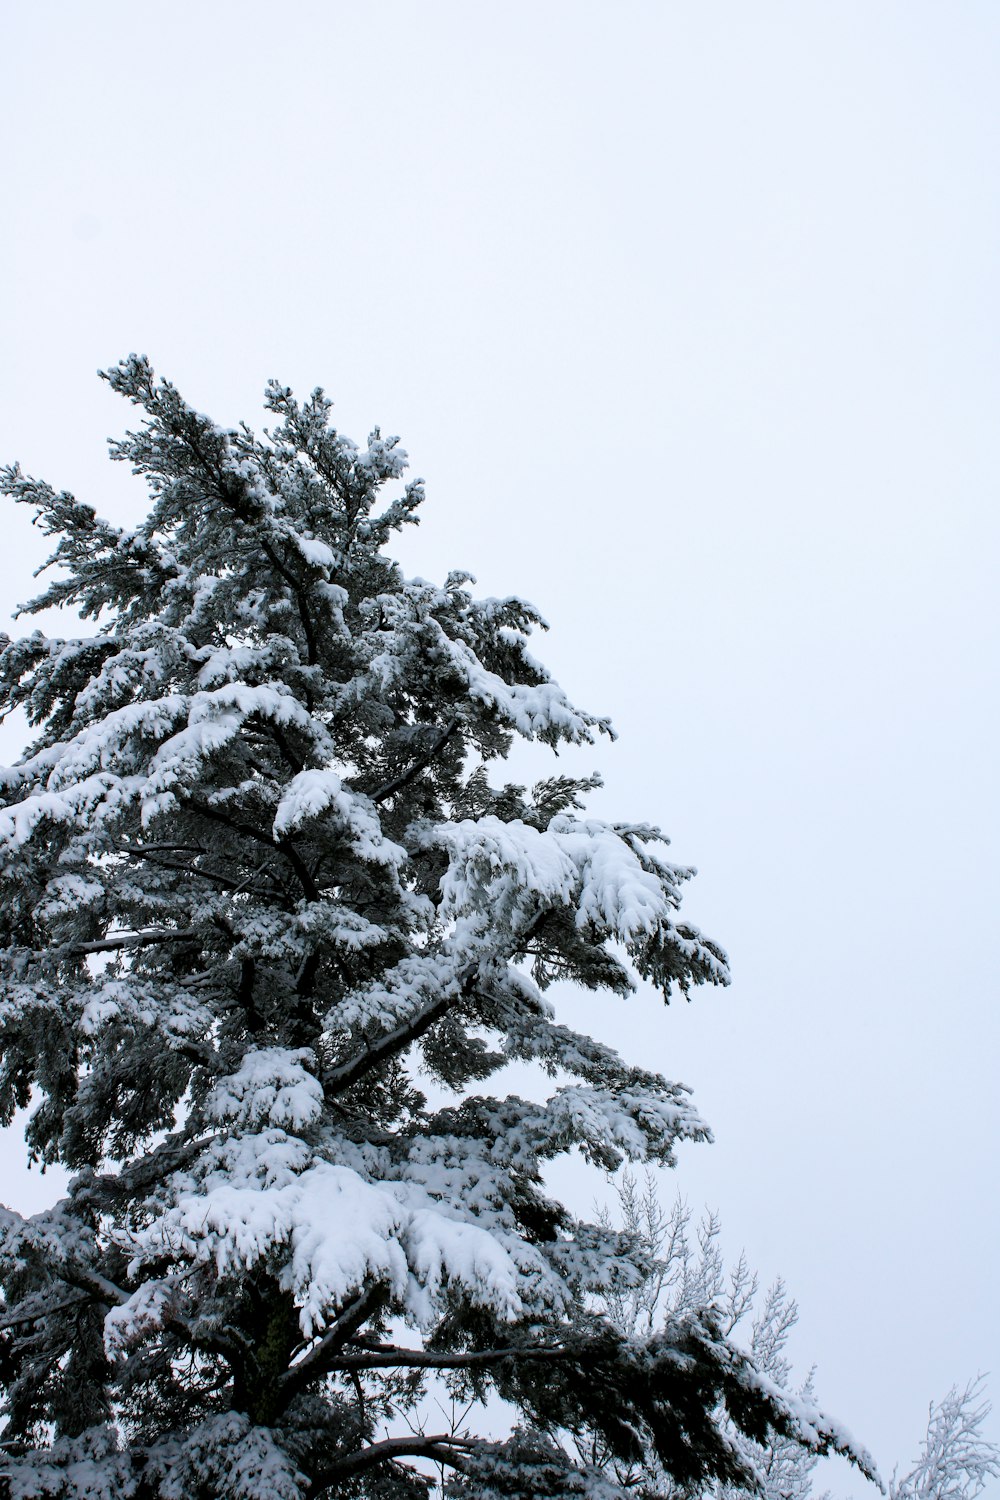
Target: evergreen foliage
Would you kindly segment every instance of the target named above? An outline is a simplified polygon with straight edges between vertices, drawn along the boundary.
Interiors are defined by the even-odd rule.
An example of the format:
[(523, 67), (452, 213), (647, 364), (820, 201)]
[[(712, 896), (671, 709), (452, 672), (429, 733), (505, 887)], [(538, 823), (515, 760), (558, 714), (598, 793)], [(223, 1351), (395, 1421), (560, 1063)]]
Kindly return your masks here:
[[(576, 710), (526, 649), (540, 616), (519, 598), (475, 600), (460, 572), (440, 586), (405, 578), (384, 549), (422, 501), (398, 442), (375, 431), (362, 449), (331, 428), (329, 401), (269, 386), (270, 434), (220, 430), (134, 355), (104, 376), (143, 416), (111, 453), (147, 481), (151, 508), (133, 532), (108, 525), (89, 506), (9, 468), (1, 484), (55, 540), (56, 576), (28, 611), (66, 605), (94, 624), (90, 635), (0, 639), (0, 705), (25, 711), (35, 737), (19, 764), (0, 771), (0, 1111), (33, 1106), (26, 1137), (34, 1159), (72, 1172), (67, 1198), (32, 1219), (4, 1210), (0, 1224), (0, 1370), (6, 1422), (0, 1468), (8, 1495), (123, 1500), (298, 1500), (325, 1495), (401, 1498), (427, 1492), (413, 1459), (441, 1464), (463, 1497), (619, 1496), (629, 1492), (573, 1446), (587, 1432), (623, 1465), (650, 1452), (678, 1487), (755, 1482), (734, 1431), (760, 1443), (770, 1431), (817, 1453), (834, 1447), (871, 1466), (810, 1403), (791, 1398), (729, 1340), (712, 1304), (685, 1308), (657, 1329), (623, 1331), (607, 1313), (607, 1297), (642, 1274), (642, 1245), (604, 1224), (579, 1222), (544, 1190), (544, 1163), (575, 1148), (598, 1166), (673, 1161), (676, 1143), (708, 1135), (685, 1090), (557, 1021), (543, 993), (555, 978), (624, 994), (640, 975), (669, 994), (728, 979), (723, 952), (677, 916), (686, 870), (670, 863), (656, 828), (587, 818), (582, 800), (594, 782), (555, 776), (532, 789), (491, 786), (486, 773), (519, 735), (555, 747), (610, 732), (606, 722)], [(517, 1414), (507, 1442), (419, 1427), (426, 1380), (446, 1380), (457, 1395), (499, 1394)], [(518, 1058), (552, 1076), (545, 1101), (490, 1095), (485, 1080)]]

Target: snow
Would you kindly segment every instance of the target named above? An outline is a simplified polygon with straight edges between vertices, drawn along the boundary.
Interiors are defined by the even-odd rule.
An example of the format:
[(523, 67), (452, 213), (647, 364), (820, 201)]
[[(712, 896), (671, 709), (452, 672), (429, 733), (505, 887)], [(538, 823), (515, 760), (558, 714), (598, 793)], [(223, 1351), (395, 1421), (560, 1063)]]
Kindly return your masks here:
[(132, 975), (122, 978), (102, 974), (78, 992), (80, 1011), (77, 1028), (81, 1038), (93, 1038), (104, 1026), (122, 1022), (137, 1029), (156, 1028), (159, 1039), (167, 1046), (206, 1036), (211, 1032), (212, 1015), (205, 1003), (181, 988), (168, 987), (151, 980)]
[[(198, 1172), (178, 1194), (174, 1205), (127, 1241), (133, 1258), (129, 1273), (135, 1276), (146, 1261), (179, 1254), (197, 1262), (212, 1261), (219, 1276), (235, 1275), (262, 1262), (274, 1266), (282, 1286), (294, 1294), (303, 1332), (307, 1336), (323, 1328), (333, 1309), (371, 1280), (382, 1282), (422, 1324), (438, 1310), (443, 1289), (449, 1281), (459, 1282), (473, 1302), (489, 1307), (502, 1317), (514, 1317), (520, 1309), (518, 1268), (491, 1232), (463, 1218), (461, 1206), (436, 1203), (425, 1188), (404, 1182), (368, 1182), (353, 1168), (314, 1158), (305, 1143), (274, 1128), (253, 1135), (233, 1137), (210, 1145)], [(112, 1327), (116, 1342), (132, 1336), (132, 1316), (148, 1319), (152, 1308), (142, 1289), (117, 1312)]]
[(355, 468), (369, 472), (373, 478), (378, 475), (387, 478), (399, 478), (405, 471), (408, 466), (408, 455), (406, 450), (400, 446), (398, 437), (392, 436), (384, 438), (377, 431), (369, 435), (367, 450), (358, 451), (355, 458)]
[(238, 682), (250, 672), (258, 668), (263, 654), (258, 648), (249, 645), (235, 646), (227, 645), (209, 649), (205, 654), (206, 658), (198, 673), (197, 680), (199, 688), (206, 689), (223, 682)]
[(315, 1056), (310, 1049), (259, 1048), (246, 1053), (237, 1072), (219, 1080), (206, 1099), (205, 1110), (209, 1119), (244, 1127), (265, 1124), (298, 1131), (321, 1116), (323, 1103), (323, 1090), (318, 1080), (306, 1065), (316, 1066)]
[(414, 837), (448, 850), (449, 866), (441, 881), (444, 914), (453, 917), (470, 908), (488, 909), (494, 919), (510, 921), (539, 907), (573, 904), (578, 928), (593, 927), (626, 942), (670, 924), (677, 899), (671, 886), (689, 873), (663, 862), (654, 872), (648, 858), (641, 857), (625, 831), (592, 819), (583, 821), (561, 814), (543, 832), (518, 820), (506, 822), (492, 816), (414, 829)]
[(397, 869), (409, 859), (406, 849), (384, 837), (376, 808), (369, 798), (347, 790), (338, 774), (331, 770), (307, 769), (294, 776), (288, 784), (275, 813), (273, 831), (277, 839), (328, 813), (342, 826), (355, 853), (365, 861)]
[(129, 1348), (142, 1342), (145, 1337), (162, 1329), (175, 1299), (176, 1289), (169, 1281), (149, 1280), (141, 1285), (124, 1304), (111, 1308), (104, 1318), (104, 1344), (109, 1358), (113, 1359), (128, 1352)]
[(308, 1488), (307, 1479), (288, 1452), (279, 1445), (270, 1429), (253, 1426), (242, 1413), (229, 1412), (212, 1416), (186, 1432), (181, 1440), (169, 1437), (151, 1445), (146, 1454), (146, 1472), (156, 1479), (158, 1500), (190, 1500), (191, 1495), (210, 1494), (220, 1500), (303, 1500)]
[(326, 1019), (329, 1026), (336, 1029), (366, 1029), (374, 1025), (387, 1031), (413, 1017), (427, 1006), (460, 993), (463, 973), (469, 962), (468, 953), (460, 952), (449, 955), (431, 954), (408, 957), (384, 973), (380, 981), (363, 989), (349, 993), (335, 1005)]
[(105, 887), (99, 880), (77, 873), (69, 873), (52, 878), (47, 882), (44, 896), (36, 909), (46, 921), (53, 921), (59, 916), (77, 912), (84, 908), (99, 904), (105, 897)]
[(137, 1494), (138, 1484), (130, 1457), (117, 1451), (117, 1434), (111, 1426), (90, 1429), (79, 1438), (57, 1439), (47, 1453), (30, 1454), (23, 1458), (4, 1454), (3, 1473), (9, 1486), (10, 1500), (41, 1500), (44, 1496), (57, 1500), (130, 1500)]
[(295, 534), (295, 544), (301, 556), (314, 567), (329, 569), (335, 565), (336, 555), (331, 547), (326, 543), (318, 539)]
[(579, 928), (592, 922), (598, 929), (611, 932), (626, 941), (639, 935), (654, 933), (670, 916), (674, 903), (664, 888), (664, 880), (644, 867), (630, 843), (614, 828), (594, 820), (579, 821), (564, 815), (553, 820), (549, 831), (573, 859), (579, 872), (581, 889), (576, 919)]

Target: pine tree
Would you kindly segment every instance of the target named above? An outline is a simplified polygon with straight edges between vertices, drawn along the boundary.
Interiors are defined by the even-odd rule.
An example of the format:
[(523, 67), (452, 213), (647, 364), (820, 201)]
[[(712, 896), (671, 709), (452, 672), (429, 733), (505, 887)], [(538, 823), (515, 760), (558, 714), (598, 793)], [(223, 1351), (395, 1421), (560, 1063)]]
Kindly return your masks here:
[[(440, 586), (406, 578), (384, 549), (423, 499), (397, 440), (374, 431), (363, 449), (334, 431), (322, 391), (302, 404), (276, 383), (266, 393), (273, 431), (220, 430), (134, 355), (103, 377), (143, 414), (111, 454), (147, 480), (151, 507), (133, 532), (113, 527), (71, 496), (8, 468), (1, 484), (55, 539), (55, 578), (27, 610), (66, 606), (93, 627), (72, 639), (1, 638), (2, 712), (23, 709), (36, 737), (19, 763), (0, 772), (0, 1104), (5, 1122), (30, 1104), (29, 1152), (72, 1173), (66, 1198), (32, 1219), (4, 1210), (0, 1227), (0, 1383), (4, 1392), (3, 1475), (9, 1496), (290, 1500), (327, 1495), (397, 1497), (427, 1493), (413, 1459), (443, 1465), (456, 1496), (625, 1495), (605, 1471), (574, 1456), (573, 1435), (592, 1433), (622, 1463), (650, 1451), (679, 1485), (748, 1478), (729, 1426), (756, 1440), (772, 1430), (815, 1451), (837, 1448), (870, 1466), (820, 1413), (784, 1394), (726, 1339), (715, 1308), (694, 1307), (639, 1337), (614, 1326), (601, 1299), (639, 1275), (636, 1243), (604, 1225), (576, 1221), (543, 1187), (544, 1163), (573, 1149), (609, 1171), (624, 1161), (672, 1163), (678, 1142), (708, 1135), (685, 1090), (557, 1021), (542, 991), (556, 978), (622, 995), (640, 978), (670, 993), (728, 979), (723, 951), (676, 915), (687, 870), (669, 862), (657, 829), (583, 816), (590, 779), (492, 787), (487, 772), (519, 736), (549, 745), (588, 743), (609, 724), (575, 709), (525, 648), (541, 617), (519, 598), (475, 600), (460, 572)], [(506, 1442), (420, 1426), (421, 1392), (431, 1378), (470, 1398), (493, 1392), (514, 1409), (516, 1429)], [(558, 1080), (543, 1101), (490, 1095), (484, 1081), (517, 1058)]]

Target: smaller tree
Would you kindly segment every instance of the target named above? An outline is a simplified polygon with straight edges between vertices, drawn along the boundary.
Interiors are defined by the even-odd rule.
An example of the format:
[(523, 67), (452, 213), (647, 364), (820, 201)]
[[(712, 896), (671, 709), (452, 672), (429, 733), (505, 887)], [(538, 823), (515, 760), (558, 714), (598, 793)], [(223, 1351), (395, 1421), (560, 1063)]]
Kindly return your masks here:
[[(626, 1336), (648, 1337), (699, 1308), (713, 1306), (727, 1341), (748, 1325), (747, 1351), (764, 1380), (810, 1407), (813, 1402), (813, 1373), (793, 1387), (791, 1363), (786, 1354), (787, 1337), (798, 1319), (798, 1308), (780, 1278), (759, 1299), (760, 1281), (743, 1252), (727, 1272), (721, 1246), (721, 1223), (717, 1214), (706, 1212), (695, 1226), (688, 1204), (679, 1196), (668, 1213), (660, 1200), (652, 1175), (641, 1185), (633, 1173), (625, 1171), (617, 1185), (622, 1228), (637, 1247), (647, 1266), (644, 1275), (631, 1286), (616, 1289), (606, 1297), (608, 1319)], [(805, 1500), (811, 1493), (811, 1481), (818, 1455), (774, 1432), (759, 1442), (739, 1431), (720, 1413), (721, 1420), (746, 1470), (756, 1475), (764, 1500)], [(617, 1482), (648, 1498), (706, 1493), (702, 1485), (691, 1491), (678, 1486), (650, 1451), (641, 1464), (625, 1467), (610, 1460), (609, 1467)], [(720, 1482), (707, 1492), (720, 1495), (739, 1495), (740, 1489)], [(608, 1461), (592, 1447), (590, 1462)], [(611, 1215), (603, 1209), (601, 1217), (610, 1228)]]
[[(652, 1174), (642, 1184), (627, 1170), (616, 1183), (620, 1224), (646, 1267), (640, 1279), (605, 1295), (608, 1320), (626, 1337), (649, 1337), (694, 1309), (713, 1306), (725, 1338), (741, 1344), (741, 1330), (747, 1330), (746, 1350), (760, 1375), (807, 1406), (814, 1404), (814, 1370), (795, 1386), (786, 1342), (798, 1319), (798, 1306), (779, 1277), (760, 1298), (760, 1281), (743, 1252), (727, 1272), (721, 1246), (721, 1223), (717, 1214), (706, 1212), (694, 1227), (690, 1207), (679, 1197), (668, 1212), (660, 1200)], [(1000, 1447), (982, 1433), (992, 1407), (985, 1395), (985, 1378), (981, 1374), (960, 1389), (954, 1385), (939, 1403), (930, 1403), (927, 1427), (917, 1460), (901, 1479), (894, 1476), (888, 1487), (889, 1500), (976, 1500), (990, 1479), (1000, 1477)], [(764, 1500), (811, 1500), (817, 1453), (773, 1431), (757, 1443), (719, 1414), (746, 1471), (756, 1474)], [(725, 1482), (679, 1487), (649, 1450), (640, 1464), (616, 1464), (593, 1437), (582, 1454), (592, 1464), (602, 1463), (618, 1484), (649, 1500), (693, 1500), (712, 1495), (727, 1500), (752, 1492)], [(610, 1229), (613, 1217), (602, 1209), (601, 1220)]]
[(919, 1456), (910, 1471), (900, 1479), (894, 1475), (889, 1488), (890, 1500), (975, 1500), (991, 1478), (1000, 1478), (1000, 1446), (985, 1438), (982, 1428), (992, 1409), (985, 1395), (985, 1377), (980, 1375), (960, 1389), (953, 1385), (941, 1402), (930, 1404), (926, 1432)]

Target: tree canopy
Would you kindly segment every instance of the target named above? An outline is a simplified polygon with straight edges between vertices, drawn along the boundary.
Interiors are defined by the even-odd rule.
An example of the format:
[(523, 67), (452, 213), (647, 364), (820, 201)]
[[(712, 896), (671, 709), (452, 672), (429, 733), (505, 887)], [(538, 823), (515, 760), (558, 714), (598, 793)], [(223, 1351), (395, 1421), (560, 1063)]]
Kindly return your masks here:
[[(27, 612), (63, 605), (92, 626), (69, 639), (0, 637), (0, 707), (25, 713), (34, 738), (19, 763), (0, 771), (0, 1108), (5, 1122), (30, 1105), (29, 1152), (72, 1173), (66, 1198), (31, 1219), (5, 1209), (0, 1220), (0, 1372), (5, 1420), (0, 1474), (10, 1496), (296, 1500), (324, 1495), (399, 1497), (427, 1492), (417, 1459), (442, 1465), (451, 1493), (465, 1497), (624, 1496), (608, 1465), (585, 1462), (587, 1436), (623, 1467), (650, 1454), (676, 1487), (756, 1483), (748, 1453), (770, 1433), (816, 1452), (839, 1448), (868, 1472), (871, 1462), (808, 1400), (789, 1395), (727, 1337), (715, 1305), (684, 1307), (657, 1328), (625, 1330), (606, 1310), (645, 1270), (636, 1236), (574, 1217), (545, 1187), (545, 1163), (572, 1150), (610, 1171), (627, 1162), (671, 1164), (678, 1143), (708, 1138), (687, 1090), (564, 1024), (544, 993), (556, 979), (622, 996), (640, 979), (670, 994), (728, 981), (725, 953), (678, 915), (687, 869), (672, 863), (656, 827), (588, 817), (589, 780), (553, 775), (530, 789), (489, 780), (517, 736), (558, 748), (612, 732), (606, 721), (576, 709), (527, 649), (541, 616), (519, 597), (476, 599), (459, 571), (439, 585), (405, 577), (386, 549), (424, 499), (398, 441), (375, 430), (361, 448), (336, 431), (322, 391), (300, 404), (278, 383), (266, 390), (271, 431), (222, 430), (133, 355), (103, 376), (142, 416), (111, 451), (147, 483), (149, 510), (133, 531), (108, 524), (89, 506), (9, 467), (1, 485), (54, 540), (55, 576)], [(494, 1393), (513, 1411), (508, 1440), (425, 1426), (422, 1392), (433, 1378), (464, 1398)], [(517, 1059), (538, 1065), (541, 1100), (490, 1092), (488, 1081)]]

